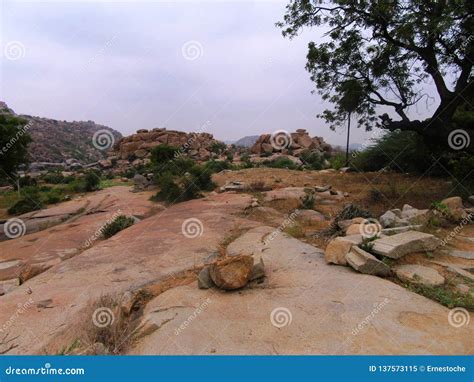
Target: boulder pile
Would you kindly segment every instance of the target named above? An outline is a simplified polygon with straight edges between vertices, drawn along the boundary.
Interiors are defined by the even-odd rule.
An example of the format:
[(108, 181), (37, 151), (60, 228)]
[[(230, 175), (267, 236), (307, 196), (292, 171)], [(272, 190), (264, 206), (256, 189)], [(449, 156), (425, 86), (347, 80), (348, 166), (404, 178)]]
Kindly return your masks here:
[(178, 148), (180, 154), (197, 161), (206, 161), (213, 157), (212, 146), (220, 142), (213, 138), (213, 135), (208, 133), (189, 133), (161, 128), (156, 128), (151, 130), (141, 129), (135, 134), (122, 138), (116, 142), (113, 148), (108, 154), (108, 158), (99, 162), (102, 168), (112, 168), (115, 164), (119, 168), (118, 172), (128, 168), (140, 166), (150, 162), (151, 152), (153, 148), (162, 144), (167, 144)]
[(256, 142), (251, 148), (251, 153), (259, 155), (266, 154), (268, 155), (277, 152), (286, 155), (291, 154), (292, 156), (299, 157), (303, 151), (307, 150), (312, 151), (317, 151), (321, 153), (328, 151), (331, 151), (331, 146), (321, 137), (315, 137), (311, 138), (305, 129), (298, 129), (293, 133), (287, 133), (282, 131), (277, 134), (264, 134), (259, 137)]

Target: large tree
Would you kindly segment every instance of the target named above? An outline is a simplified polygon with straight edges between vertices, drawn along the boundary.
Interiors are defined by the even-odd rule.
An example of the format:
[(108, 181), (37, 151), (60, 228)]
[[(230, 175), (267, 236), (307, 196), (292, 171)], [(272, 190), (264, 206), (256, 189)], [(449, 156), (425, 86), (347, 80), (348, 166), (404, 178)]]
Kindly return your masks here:
[[(306, 68), (323, 98), (339, 105), (344, 94), (340, 85), (351, 80), (357, 81), (362, 87), (363, 93), (362, 99), (357, 108), (358, 123), (370, 130), (374, 125), (390, 130), (406, 130), (418, 132), (427, 143), (446, 144), (449, 133), (460, 126), (456, 122), (456, 113), (460, 109), (472, 112), (472, 65), (474, 60), (473, 29), (474, 0), (348, 0), (325, 1), (317, 0), (292, 0), (287, 6), (284, 20), (276, 24), (282, 28), (283, 35), (292, 38), (298, 35), (304, 27), (321, 27), (316, 30), (325, 31), (318, 41), (309, 43)], [(432, 83), (437, 91), (439, 103), (429, 119), (422, 120), (410, 119), (406, 112), (409, 108), (430, 98), (426, 91), (427, 83)], [(341, 115), (343, 107), (335, 110), (326, 110), (322, 115), (333, 129), (342, 124), (344, 120)], [(382, 106), (391, 108), (397, 117), (393, 119), (386, 114), (376, 116), (376, 108)], [(472, 135), (472, 124), (463, 124), (462, 128)]]
[(0, 112), (0, 180), (6, 180), (11, 182), (16, 176), (19, 166), (28, 162), (28, 156), (27, 145), (31, 142), (31, 138), (28, 132), (28, 128), (27, 121), (9, 113)]

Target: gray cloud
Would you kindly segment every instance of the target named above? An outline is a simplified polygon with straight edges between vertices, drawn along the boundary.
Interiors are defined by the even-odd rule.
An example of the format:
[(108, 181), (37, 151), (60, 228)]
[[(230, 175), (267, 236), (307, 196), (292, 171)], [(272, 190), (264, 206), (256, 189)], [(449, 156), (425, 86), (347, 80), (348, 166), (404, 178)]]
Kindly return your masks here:
[[(117, 2), (21, 2), (3, 1), (1, 18), (3, 43), (19, 40), (25, 47), (25, 56), (15, 62), (2, 58), (0, 95), (16, 112), (68, 120), (92, 120), (115, 128), (127, 135), (141, 128), (163, 127), (187, 131), (197, 130), (207, 121), (211, 121), (206, 129), (220, 139), (237, 139), (245, 135), (253, 135), (280, 129), (306, 128), (311, 134), (323, 136), (331, 143), (343, 144), (345, 137), (344, 131), (333, 132), (315, 115), (325, 108), (319, 96), (310, 94), (313, 86), (305, 69), (307, 42), (321, 37), (323, 31), (314, 29), (291, 41), (283, 38), (274, 23), (283, 17), (285, 2)], [(194, 60), (183, 58), (182, 47), (187, 41), (198, 41), (202, 49), (200, 57)], [(362, 142), (368, 135), (359, 129), (353, 135), (352, 142)], [(421, 108), (420, 115), (427, 112)]]

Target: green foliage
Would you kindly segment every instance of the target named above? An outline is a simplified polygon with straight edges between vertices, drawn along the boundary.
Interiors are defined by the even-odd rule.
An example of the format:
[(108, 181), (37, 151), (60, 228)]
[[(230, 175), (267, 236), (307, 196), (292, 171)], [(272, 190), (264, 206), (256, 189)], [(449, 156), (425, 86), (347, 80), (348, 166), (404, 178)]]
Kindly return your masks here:
[(119, 215), (112, 221), (107, 223), (103, 228), (102, 233), (104, 237), (105, 238), (109, 238), (111, 237), (122, 230), (131, 226), (134, 224), (134, 219), (135, 218), (124, 215)]
[[(357, 125), (369, 130), (375, 125), (393, 129), (392, 121), (385, 117), (387, 124), (377, 123), (376, 108), (380, 105), (390, 108), (398, 114), (400, 121), (406, 129), (419, 131), (428, 142), (432, 130), (442, 131), (449, 125), (458, 105), (462, 104), (471, 80), (472, 57), (472, 22), (469, 18), (473, 11), (473, 2), (468, 0), (448, 1), (340, 1), (328, 2), (304, 0), (290, 0), (283, 21), (276, 24), (282, 29), (283, 35), (292, 38), (305, 29), (329, 32), (309, 44), (306, 68), (315, 84), (317, 90), (324, 100), (336, 105), (336, 110), (325, 110), (321, 116), (333, 129), (343, 125), (349, 108), (358, 115)], [(429, 126), (431, 131), (420, 127), (420, 122), (410, 121), (406, 114), (407, 108), (425, 100), (424, 83), (431, 78), (436, 82), (441, 102), (431, 119), (437, 124)], [(472, 120), (472, 114), (467, 118), (462, 113), (457, 118)], [(423, 126), (428, 126), (428, 119)]]
[(7, 211), (9, 214), (14, 215), (22, 214), (33, 211), (38, 210), (44, 207), (38, 187), (33, 186), (31, 187), (25, 187), (21, 192), (22, 198), (18, 201), (11, 207)]
[(78, 178), (69, 184), (70, 189), (75, 192), (90, 192), (99, 190), (101, 180), (101, 176), (99, 172), (94, 170), (89, 170), (91, 171), (86, 172), (83, 177)]
[(474, 299), (471, 294), (463, 294), (459, 292), (449, 289), (448, 285), (436, 286), (432, 286), (413, 284), (408, 284), (409, 289), (428, 298), (438, 302), (443, 305), (449, 308), (459, 307), (463, 307), (469, 310), (474, 309)]
[(417, 133), (411, 132), (403, 132), (399, 130), (385, 134), (374, 145), (370, 146), (365, 150), (361, 152), (354, 152), (352, 155), (353, 159), (352, 164), (355, 169), (363, 171), (377, 171), (383, 168), (401, 172), (423, 172), (434, 165), (428, 149)]
[(377, 239), (378, 238), (377, 235), (372, 236), (374, 237), (367, 237), (363, 238), (362, 243), (358, 246), (363, 250), (370, 253), (372, 249), (374, 244), (373, 241)]
[(300, 166), (299, 166), (293, 162), (293, 161), (286, 157), (282, 156), (273, 160), (264, 160), (262, 164), (267, 167), (274, 168), (281, 168), (293, 170), (299, 169)]
[(60, 171), (55, 171), (53, 172), (49, 172), (43, 175), (41, 178), (43, 180), (47, 183), (54, 184), (66, 184), (70, 183), (75, 180), (73, 176), (63, 176)]
[(321, 170), (323, 167), (324, 158), (323, 157), (319, 152), (315, 151), (304, 150), (301, 154), (300, 158), (303, 162), (305, 167), (314, 170)]
[(179, 185), (175, 182), (173, 174), (169, 172), (165, 172), (165, 173), (161, 175), (157, 178), (156, 182), (160, 190), (157, 193), (152, 199), (158, 201), (164, 201), (168, 203), (178, 202), (182, 197), (182, 191)]
[(210, 151), (217, 154), (221, 154), (226, 148), (226, 144), (225, 144), (222, 142), (216, 141), (211, 144)]
[(301, 205), (300, 209), (308, 209), (310, 210), (314, 208), (315, 200), (314, 195), (311, 193), (306, 193), (306, 194), (303, 199)]
[(27, 145), (31, 142), (31, 138), (27, 130), (27, 121), (9, 114), (0, 114), (0, 179), (6, 179), (14, 177), (20, 165), (27, 163)]
[(344, 167), (345, 163), (345, 154), (341, 153), (336, 153), (329, 158), (330, 168), (332, 168), (338, 170), (343, 167)]
[(179, 154), (179, 148), (166, 144), (161, 144), (161, 145), (154, 147), (151, 152), (151, 161), (154, 166), (161, 168), (167, 165), (170, 161), (178, 158)]

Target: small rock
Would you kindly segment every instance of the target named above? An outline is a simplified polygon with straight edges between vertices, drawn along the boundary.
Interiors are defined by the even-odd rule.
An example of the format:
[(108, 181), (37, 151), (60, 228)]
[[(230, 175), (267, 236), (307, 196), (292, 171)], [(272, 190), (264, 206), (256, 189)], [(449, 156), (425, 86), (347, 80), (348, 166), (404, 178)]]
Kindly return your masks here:
[(254, 208), (259, 207), (259, 203), (255, 201), (251, 203), (251, 207)]
[(323, 186), (316, 186), (315, 189), (316, 192), (323, 192), (328, 191), (333, 187), (330, 185), (327, 185)]
[(127, 316), (130, 314), (133, 308), (134, 302), (134, 298), (132, 292), (128, 291), (126, 291), (122, 296), (121, 300), (120, 301), (120, 307), (123, 313)]
[(18, 287), (20, 284), (20, 279), (18, 278), (12, 278), (14, 279), (4, 280), (0, 281), (0, 296), (10, 292), (14, 289)]
[(395, 259), (397, 259), (407, 254), (422, 251), (433, 251), (440, 245), (441, 241), (433, 235), (415, 231), (409, 231), (377, 239), (373, 243), (372, 251), (377, 254)]
[(444, 284), (445, 279), (435, 269), (421, 265), (411, 264), (401, 265), (395, 268), (394, 270), (397, 276), (401, 281), (430, 286), (436, 286)]
[(207, 289), (211, 288), (214, 284), (210, 276), (209, 267), (204, 267), (200, 272), (198, 276), (198, 288), (201, 289)]
[(346, 254), (352, 249), (353, 243), (341, 237), (337, 237), (328, 243), (324, 254), (326, 262), (330, 264), (345, 265), (347, 264), (346, 258)]
[(381, 261), (374, 257), (374, 256), (358, 247), (353, 246), (350, 252), (346, 254), (346, 260), (349, 265), (356, 270), (361, 273), (385, 277), (390, 275), (391, 271), (389, 267)]
[(450, 197), (442, 200), (440, 204), (444, 204), (449, 210), (455, 210), (459, 208), (464, 208), (462, 200), (462, 198), (458, 196), (453, 196), (455, 197)]
[(265, 276), (265, 270), (264, 263), (262, 258), (260, 258), (260, 262), (258, 263), (253, 266), (251, 275), (249, 281), (253, 281), (264, 278)]
[(299, 210), (298, 214), (298, 218), (299, 218), (309, 224), (319, 223), (317, 222), (325, 221), (325, 216), (319, 212), (318, 212), (314, 210)]
[(215, 285), (219, 288), (226, 290), (235, 290), (244, 287), (248, 282), (252, 273), (253, 263), (253, 258), (248, 255), (241, 255), (237, 256), (227, 257), (221, 260), (218, 260), (209, 267), (210, 276)]
[(46, 299), (38, 302), (36, 306), (40, 309), (52, 308), (51, 303), (52, 305), (53, 300), (51, 299)]

